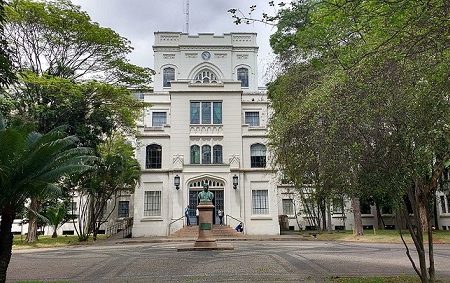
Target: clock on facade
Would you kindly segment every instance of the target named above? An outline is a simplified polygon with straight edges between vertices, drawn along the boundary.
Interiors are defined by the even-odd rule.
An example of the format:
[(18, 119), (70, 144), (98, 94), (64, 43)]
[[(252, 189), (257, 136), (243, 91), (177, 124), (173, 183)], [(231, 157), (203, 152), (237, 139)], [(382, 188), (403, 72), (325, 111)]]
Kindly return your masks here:
[(205, 60), (209, 60), (211, 58), (211, 54), (207, 51), (204, 51), (201, 55), (201, 57)]

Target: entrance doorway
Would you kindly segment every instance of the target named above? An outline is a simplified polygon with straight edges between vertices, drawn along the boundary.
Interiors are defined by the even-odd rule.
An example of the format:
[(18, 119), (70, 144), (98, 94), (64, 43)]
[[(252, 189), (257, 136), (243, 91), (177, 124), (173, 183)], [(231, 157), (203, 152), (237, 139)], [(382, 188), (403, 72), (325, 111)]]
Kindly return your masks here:
[(198, 203), (198, 195), (203, 189), (203, 183), (207, 182), (209, 186), (209, 190), (213, 193), (214, 197), (212, 202), (214, 206), (213, 213), (213, 224), (218, 224), (219, 220), (217, 212), (220, 209), (224, 210), (224, 186), (223, 182), (219, 181), (215, 181), (208, 179), (204, 179), (204, 180), (192, 182), (189, 186), (189, 211), (190, 223), (194, 224), (194, 223), (198, 225), (196, 216), (196, 212)]

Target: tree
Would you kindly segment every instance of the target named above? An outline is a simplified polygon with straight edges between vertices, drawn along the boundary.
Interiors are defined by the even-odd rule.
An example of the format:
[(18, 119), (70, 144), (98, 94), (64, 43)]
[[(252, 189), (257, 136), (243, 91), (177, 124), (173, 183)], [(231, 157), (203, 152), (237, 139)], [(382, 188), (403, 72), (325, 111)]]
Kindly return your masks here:
[[(117, 198), (123, 193), (132, 193), (140, 177), (140, 167), (138, 162), (134, 157), (134, 149), (127, 141), (125, 137), (116, 133), (98, 146), (99, 159), (94, 169), (84, 176), (79, 184), (80, 189), (78, 191), (83, 200), (80, 210), (78, 224), (76, 230), (80, 240), (86, 240), (92, 232), (95, 241), (101, 225), (106, 222), (111, 214), (115, 209)], [(114, 208), (110, 210), (109, 214), (105, 215), (107, 205), (110, 199), (113, 203)]]
[(94, 160), (89, 149), (75, 146), (77, 142), (76, 137), (65, 134), (62, 128), (58, 128), (45, 134), (34, 132), (24, 124), (9, 124), (0, 116), (0, 201), (1, 215), (0, 238), (0, 282), (5, 282), (7, 268), (10, 261), (13, 237), (11, 230), (13, 221), (18, 210), (28, 198), (45, 194), (49, 191), (58, 189), (55, 183), (60, 182), (62, 177), (81, 172), (90, 168), (89, 163)]
[(56, 203), (51, 206), (47, 207), (42, 213), (37, 213), (39, 212), (32, 211), (32, 213), (34, 213), (46, 223), (51, 226), (52, 226), (53, 230), (52, 238), (57, 238), (57, 229), (59, 228), (66, 222), (67, 218), (66, 219), (67, 213), (67, 207), (63, 204), (65, 203)]
[[(6, 12), (7, 24), (5, 30), (7, 40), (11, 47), (14, 66), (19, 70), (19, 83), (10, 88), (5, 94), (8, 100), (0, 99), (0, 108), (18, 112), (36, 122), (37, 131), (44, 132), (61, 125), (69, 125), (69, 133), (78, 136), (82, 145), (94, 148), (107, 136), (118, 130), (131, 133), (144, 104), (136, 100), (126, 88), (132, 86), (147, 88), (151, 80), (152, 70), (131, 64), (125, 57), (132, 49), (129, 41), (110, 29), (101, 27), (90, 19), (89, 15), (69, 1), (51, 1), (16, 0), (11, 2)], [(30, 218), (28, 241), (34, 241), (36, 237), (36, 219), (33, 213)], [(31, 202), (33, 209), (38, 209), (40, 200), (33, 198)]]
[(129, 85), (147, 85), (151, 78), (151, 70), (130, 64), (125, 56), (132, 50), (129, 41), (110, 29), (102, 27), (92, 21), (86, 12), (81, 11), (79, 7), (66, 0), (49, 2), (45, 1), (41, 2), (30, 0), (13, 0), (6, 11), (8, 22), (6, 29), (6, 36), (13, 52), (13, 61), (19, 70), (29, 70), (38, 75), (46, 74), (76, 80), (80, 79), (93, 78), (109, 83)]
[[(282, 153), (293, 154), (289, 160), (279, 159), (281, 163), (294, 170), (309, 168), (291, 165), (292, 157), (321, 160), (320, 167), (330, 164), (331, 172), (340, 172), (353, 197), (367, 197), (372, 191), (391, 200), (403, 216), (414, 242), (419, 258), (419, 265), (415, 263), (407, 248), (407, 254), (415, 270), (423, 282), (434, 281), (434, 259), (431, 221), (433, 196), (450, 155), (449, 108), (449, 64), (450, 58), (449, 25), (450, 2), (442, 0), (420, 1), (380, 1), (370, 0), (348, 1), (294, 1), (281, 10), (276, 17), (277, 31), (271, 36), (271, 45), (280, 58), (286, 71), (268, 88), (276, 111), (271, 126), (273, 147), (286, 148)], [(424, 230), (428, 235), (429, 269), (426, 262), (424, 239)], [(409, 202), (413, 210), (413, 219), (408, 216), (405, 202)], [(325, 140), (319, 149), (313, 147), (320, 142), (321, 132), (325, 132)], [(286, 135), (296, 136), (299, 141)], [(284, 125), (280, 122), (285, 118)]]
[(12, 70), (12, 65), (11, 61), (8, 47), (4, 32), (5, 16), (5, 0), (0, 0), (0, 87), (2, 87), (13, 83), (15, 76)]

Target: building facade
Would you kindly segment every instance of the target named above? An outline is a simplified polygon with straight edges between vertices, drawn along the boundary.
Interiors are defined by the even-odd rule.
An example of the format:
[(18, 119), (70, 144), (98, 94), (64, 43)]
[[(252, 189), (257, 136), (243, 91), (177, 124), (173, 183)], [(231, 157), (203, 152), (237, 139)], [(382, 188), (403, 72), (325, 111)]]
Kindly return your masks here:
[(279, 234), (276, 175), (269, 167), (270, 154), (267, 150), (267, 127), (269, 108), (266, 90), (258, 88), (256, 33), (231, 33), (218, 36), (211, 34), (188, 35), (183, 33), (157, 32), (153, 48), (155, 65), (154, 92), (142, 94), (143, 100), (152, 104), (145, 112), (137, 140), (138, 146), (137, 155), (143, 169), (140, 186), (136, 190), (134, 196), (134, 218), (133, 237), (158, 235), (165, 236), (181, 228), (183, 223), (184, 209), (188, 206), (191, 223), (196, 223), (197, 195), (206, 181), (214, 194), (215, 216), (218, 209), (222, 209), (229, 226), (243, 221), (246, 234)]

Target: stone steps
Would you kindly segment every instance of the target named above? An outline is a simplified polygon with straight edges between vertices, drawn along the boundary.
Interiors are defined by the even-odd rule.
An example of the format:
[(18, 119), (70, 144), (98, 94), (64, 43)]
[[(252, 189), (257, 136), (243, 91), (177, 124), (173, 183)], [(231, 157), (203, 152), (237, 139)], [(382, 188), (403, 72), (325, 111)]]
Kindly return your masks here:
[[(243, 233), (239, 233), (229, 226), (223, 225), (213, 225), (212, 229), (212, 233), (214, 237), (218, 238), (237, 237), (241, 237)], [(199, 228), (196, 224), (192, 226), (186, 226), (172, 234), (171, 237), (180, 238), (197, 238), (198, 236), (198, 232)]]

